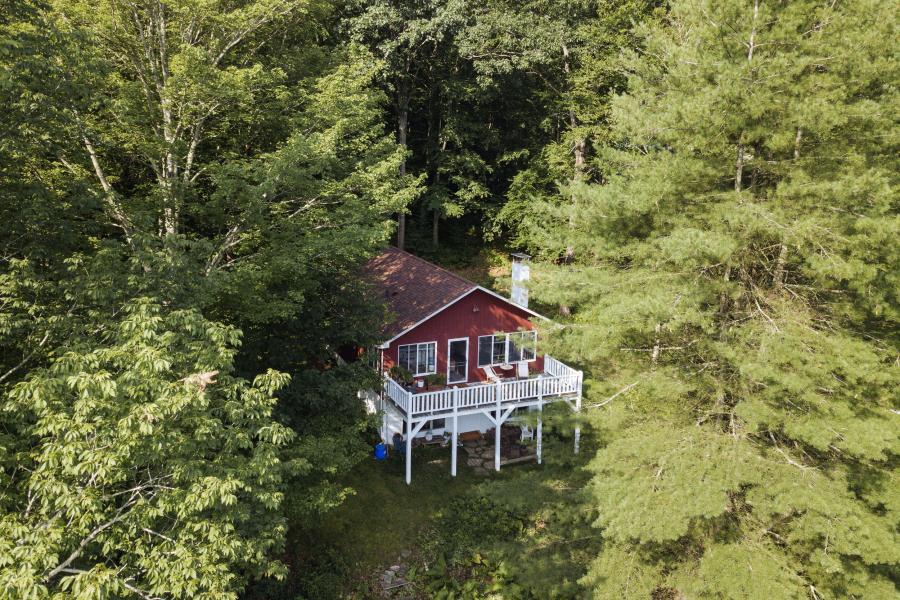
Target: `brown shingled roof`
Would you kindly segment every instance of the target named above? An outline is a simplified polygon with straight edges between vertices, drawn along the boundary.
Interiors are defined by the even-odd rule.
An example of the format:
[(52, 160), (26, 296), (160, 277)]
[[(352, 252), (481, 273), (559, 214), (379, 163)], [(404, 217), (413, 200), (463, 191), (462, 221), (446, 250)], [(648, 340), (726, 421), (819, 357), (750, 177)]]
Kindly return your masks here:
[(475, 289), (477, 285), (449, 271), (404, 251), (393, 247), (389, 247), (366, 263), (363, 270), (395, 318), (382, 332), (387, 340), (404, 331), (463, 295)]

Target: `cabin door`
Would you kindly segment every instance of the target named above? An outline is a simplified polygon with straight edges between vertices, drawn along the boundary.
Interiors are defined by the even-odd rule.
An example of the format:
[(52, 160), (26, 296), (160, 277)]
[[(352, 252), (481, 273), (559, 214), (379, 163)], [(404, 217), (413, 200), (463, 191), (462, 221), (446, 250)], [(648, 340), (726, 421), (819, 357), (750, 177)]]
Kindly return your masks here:
[(448, 341), (448, 369), (447, 380), (448, 384), (459, 383), (466, 382), (468, 377), (468, 338), (453, 339)]

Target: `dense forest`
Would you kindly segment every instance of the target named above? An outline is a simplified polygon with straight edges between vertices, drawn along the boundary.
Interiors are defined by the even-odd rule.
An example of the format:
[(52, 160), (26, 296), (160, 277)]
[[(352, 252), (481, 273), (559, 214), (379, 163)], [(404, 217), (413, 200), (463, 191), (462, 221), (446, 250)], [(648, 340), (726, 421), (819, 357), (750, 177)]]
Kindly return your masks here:
[[(812, 600), (897, 598), (900, 581), (900, 217), (900, 68), (896, 3), (869, 0), (1, 0), (0, 28), (0, 597), (13, 599), (642, 598), (657, 600), (786, 598)], [(346, 348), (372, 348), (388, 315), (359, 269), (390, 243), (496, 289), (506, 289), (511, 251), (532, 255), (531, 305), (553, 320), (540, 323), (539, 348), (585, 371), (582, 413), (548, 409), (545, 464), (512, 468), (486, 477), (446, 474), (447, 453), (423, 453), (413, 485), (402, 485), (402, 463), (373, 463), (378, 418), (367, 414), (357, 392), (379, 386), (369, 360), (344, 360)], [(408, 586), (386, 592), (378, 575), (400, 559)], [(574, 427), (581, 431), (581, 452), (570, 451)]]

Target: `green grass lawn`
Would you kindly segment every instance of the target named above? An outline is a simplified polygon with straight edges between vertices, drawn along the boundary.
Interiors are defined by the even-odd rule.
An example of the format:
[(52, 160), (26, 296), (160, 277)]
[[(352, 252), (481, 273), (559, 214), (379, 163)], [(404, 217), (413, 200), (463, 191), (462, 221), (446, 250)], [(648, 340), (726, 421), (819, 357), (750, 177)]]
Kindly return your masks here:
[[(577, 509), (576, 491), (584, 483), (581, 469), (587, 456), (572, 456), (571, 441), (550, 437), (545, 442), (545, 465), (531, 463), (506, 466), (498, 473), (478, 477), (465, 464), (467, 454), (460, 448), (457, 478), (450, 475), (450, 448), (416, 448), (413, 453), (412, 485), (405, 485), (403, 456), (384, 461), (366, 460), (351, 471), (342, 483), (355, 491), (341, 505), (321, 516), (318, 522), (291, 523), (285, 557), (292, 573), (277, 593), (270, 591), (259, 597), (290, 600), (302, 598), (372, 598), (380, 572), (398, 562), (414, 567), (420, 578), (426, 566), (433, 567), (436, 553), (449, 552), (489, 555), (518, 564), (523, 572), (515, 577), (526, 589), (551, 591), (550, 585), (570, 590), (584, 569), (571, 561), (573, 554), (589, 550), (596, 533)], [(522, 525), (512, 533), (490, 538), (494, 522), (502, 522), (508, 517)], [(419, 580), (404, 593), (412, 598), (430, 598)], [(554, 593), (535, 597), (575, 598), (570, 593)], [(487, 498), (496, 507), (485, 509), (477, 498)], [(587, 564), (589, 554), (578, 557), (581, 565)]]
[(435, 516), (451, 499), (464, 493), (476, 482), (485, 479), (474, 475), (464, 466), (465, 454), (460, 448), (457, 478), (450, 475), (450, 448), (418, 448), (413, 451), (412, 485), (406, 485), (403, 457), (394, 457), (385, 461), (371, 460), (360, 465), (353, 471), (348, 482), (357, 492), (342, 505), (327, 515), (316, 532), (339, 548), (347, 561), (364, 568), (372, 568), (382, 565), (390, 566), (403, 549), (409, 549), (418, 543), (418, 536), (424, 534)]
[[(301, 597), (318, 598), (348, 597), (368, 599), (378, 571), (396, 563), (404, 550), (417, 554), (424, 536), (428, 536), (435, 518), (452, 499), (463, 495), (485, 477), (476, 476), (464, 466), (466, 455), (460, 448), (457, 478), (450, 475), (450, 448), (415, 448), (413, 455), (412, 485), (405, 484), (405, 469), (403, 457), (392, 457), (385, 461), (366, 460), (351, 471), (342, 483), (355, 490), (340, 506), (322, 516), (319, 523), (290, 524), (286, 557), (292, 572), (287, 589), (303, 590)], [(297, 595), (287, 595), (283, 597), (294, 599)]]

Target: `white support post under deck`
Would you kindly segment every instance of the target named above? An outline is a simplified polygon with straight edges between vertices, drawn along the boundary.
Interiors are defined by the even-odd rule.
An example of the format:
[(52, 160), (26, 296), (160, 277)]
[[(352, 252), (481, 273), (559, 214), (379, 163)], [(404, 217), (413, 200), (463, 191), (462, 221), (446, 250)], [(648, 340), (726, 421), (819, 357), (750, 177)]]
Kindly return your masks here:
[(422, 428), (427, 420), (427, 419), (419, 421), (414, 427), (412, 421), (409, 417), (407, 417), (406, 424), (407, 433), (406, 446), (406, 456), (405, 471), (406, 469), (405, 479), (408, 486), (411, 482), (412, 454), (412, 443), (414, 438)]
[(542, 464), (542, 413), (543, 399), (541, 394), (539, 391), (538, 400), (538, 417), (536, 431), (536, 458), (537, 464)]
[(574, 435), (574, 454), (579, 454), (580, 446), (580, 425), (578, 421), (581, 409), (582, 399), (582, 386), (583, 372), (579, 371), (578, 374), (577, 395), (575, 401), (576, 425)]
[(499, 473), (500, 467), (501, 426), (501, 384), (498, 380), (495, 384), (496, 411), (495, 432), (495, 470)]
[(451, 450), (451, 474), (454, 478), (457, 474), (458, 430), (458, 400), (459, 390), (454, 387), (453, 394), (453, 408), (452, 427)]
[(382, 415), (382, 419), (381, 436), (382, 440), (385, 444), (389, 444), (388, 435), (388, 421), (386, 401), (384, 398), (383, 392), (380, 398), (380, 408)]
[(511, 406), (504, 411), (501, 412), (500, 404), (498, 401), (496, 411), (493, 415), (491, 410), (484, 411), (484, 415), (495, 425), (495, 470), (500, 471), (500, 433), (502, 425), (509, 417), (517, 406)]

